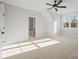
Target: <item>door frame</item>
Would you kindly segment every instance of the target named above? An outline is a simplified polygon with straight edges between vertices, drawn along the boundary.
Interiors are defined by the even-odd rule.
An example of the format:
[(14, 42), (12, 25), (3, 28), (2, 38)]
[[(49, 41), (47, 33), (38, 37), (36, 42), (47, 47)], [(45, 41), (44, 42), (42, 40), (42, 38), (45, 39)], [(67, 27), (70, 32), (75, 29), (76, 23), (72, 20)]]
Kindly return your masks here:
[(35, 16), (28, 16), (28, 41), (29, 39), (29, 17), (34, 17), (35, 19), (35, 38), (37, 38), (37, 17)]
[(3, 1), (0, 1), (1, 2), (0, 5), (1, 9), (2, 7), (1, 12), (2, 10), (1, 15), (2, 13), (1, 18), (0, 31), (1, 40), (0, 44), (1, 42), (3, 46), (5, 42), (6, 43), (5, 39), (5, 35), (4, 34), (6, 33), (1, 34), (3, 33), (1, 32), (5, 32), (4, 26), (5, 28), (4, 21), (4, 16), (5, 18), (4, 11), (5, 13), (4, 9), (4, 5)]

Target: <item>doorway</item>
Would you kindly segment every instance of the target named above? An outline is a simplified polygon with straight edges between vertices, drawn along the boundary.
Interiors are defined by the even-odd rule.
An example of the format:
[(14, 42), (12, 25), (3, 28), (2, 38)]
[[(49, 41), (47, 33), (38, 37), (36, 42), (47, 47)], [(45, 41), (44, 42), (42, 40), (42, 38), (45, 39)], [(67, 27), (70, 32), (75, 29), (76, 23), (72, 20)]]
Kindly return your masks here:
[(29, 40), (35, 40), (36, 38), (36, 18), (34, 17), (29, 17)]

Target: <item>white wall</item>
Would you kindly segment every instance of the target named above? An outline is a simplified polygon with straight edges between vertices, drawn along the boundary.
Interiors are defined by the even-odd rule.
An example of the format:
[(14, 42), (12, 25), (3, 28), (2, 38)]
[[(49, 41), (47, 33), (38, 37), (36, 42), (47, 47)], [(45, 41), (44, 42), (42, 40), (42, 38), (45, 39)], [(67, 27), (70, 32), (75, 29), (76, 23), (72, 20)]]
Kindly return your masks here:
[(72, 12), (74, 13), (70, 13), (62, 15), (62, 22), (61, 20), (62, 24), (61, 22), (62, 27), (61, 32), (62, 30), (62, 35), (63, 35), (68, 37), (77, 38), (78, 34), (78, 28), (64, 28), (63, 26), (64, 16), (78, 16), (78, 13), (77, 15), (78, 12)]
[(47, 30), (47, 36), (51, 37), (55, 36), (59, 36), (60, 34), (60, 15), (57, 14), (52, 12), (49, 12), (45, 10), (43, 11), (41, 11), (42, 16), (43, 16), (46, 21), (46, 27), (47, 25), (46, 29), (47, 28), (46, 32)]
[(16, 42), (28, 40), (28, 18), (29, 16), (33, 16), (36, 17), (36, 32), (37, 36), (36, 34), (37, 37), (45, 36), (46, 31), (45, 33), (45, 26), (46, 28), (45, 23), (41, 15), (38, 13), (28, 10), (24, 9), (14, 6), (7, 4), (5, 4), (5, 14), (6, 12), (5, 19), (5, 26), (6, 34), (5, 41), (6, 39), (6, 44), (16, 43)]

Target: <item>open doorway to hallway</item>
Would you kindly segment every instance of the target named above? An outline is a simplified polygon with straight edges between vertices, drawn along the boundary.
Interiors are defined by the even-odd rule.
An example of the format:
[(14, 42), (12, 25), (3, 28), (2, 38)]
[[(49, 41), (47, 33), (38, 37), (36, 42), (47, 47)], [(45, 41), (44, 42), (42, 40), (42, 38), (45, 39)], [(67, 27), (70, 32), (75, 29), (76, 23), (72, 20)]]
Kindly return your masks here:
[(29, 17), (29, 40), (35, 40), (36, 38), (36, 18), (34, 17)]

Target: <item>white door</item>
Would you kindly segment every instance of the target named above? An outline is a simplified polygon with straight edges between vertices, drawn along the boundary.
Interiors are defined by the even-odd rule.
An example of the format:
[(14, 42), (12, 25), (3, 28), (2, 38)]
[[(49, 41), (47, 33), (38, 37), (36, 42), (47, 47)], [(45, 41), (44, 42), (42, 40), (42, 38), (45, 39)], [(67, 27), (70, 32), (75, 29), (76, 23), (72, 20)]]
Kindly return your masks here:
[(4, 10), (4, 6), (2, 2), (0, 2), (0, 58), (1, 56), (1, 50), (3, 49), (1, 49), (4, 42), (4, 15), (3, 17)]

